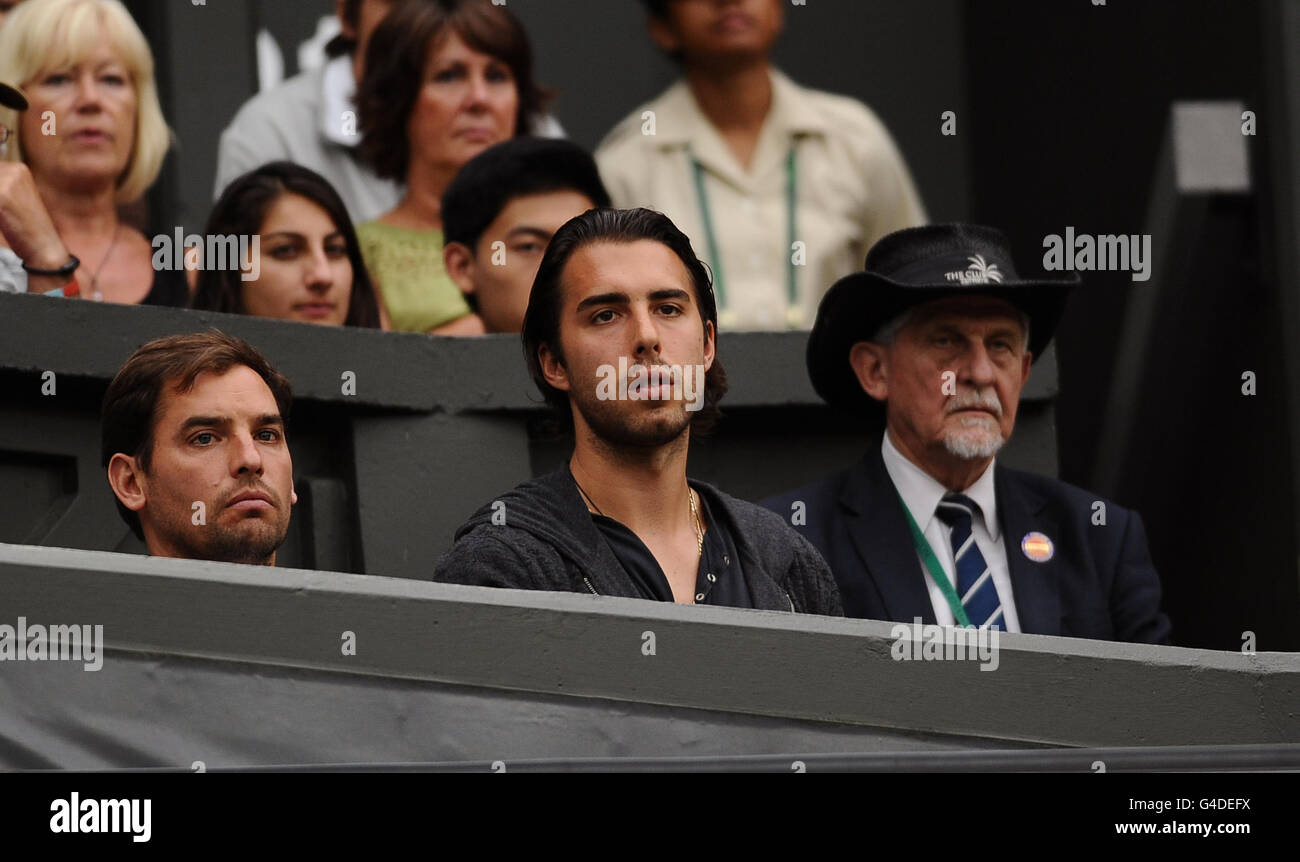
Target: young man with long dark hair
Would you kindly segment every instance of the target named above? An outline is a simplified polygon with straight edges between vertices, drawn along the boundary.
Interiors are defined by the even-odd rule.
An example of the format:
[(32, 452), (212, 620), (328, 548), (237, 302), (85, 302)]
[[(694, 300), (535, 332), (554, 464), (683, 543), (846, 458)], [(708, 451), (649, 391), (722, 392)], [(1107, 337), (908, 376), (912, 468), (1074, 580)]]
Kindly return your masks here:
[(539, 269), (525, 317), (523, 339), (528, 368), (545, 398), (573, 423), (574, 451), (565, 467), (521, 485), (482, 508), (457, 531), (455, 544), (436, 566), (436, 580), (489, 586), (585, 592), (672, 602), (840, 615), (840, 601), (831, 573), (816, 551), (776, 516), (685, 475), (691, 432), (705, 430), (717, 417), (717, 403), (726, 390), (726, 375), (716, 354), (717, 312), (709, 277), (686, 238), (664, 215), (647, 210), (597, 209), (570, 220), (553, 237)]

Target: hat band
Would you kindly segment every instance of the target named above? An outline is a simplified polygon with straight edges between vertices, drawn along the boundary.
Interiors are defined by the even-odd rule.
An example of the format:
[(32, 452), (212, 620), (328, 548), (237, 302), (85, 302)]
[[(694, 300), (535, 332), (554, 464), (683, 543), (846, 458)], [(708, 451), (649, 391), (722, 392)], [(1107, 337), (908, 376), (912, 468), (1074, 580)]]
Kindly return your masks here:
[(956, 286), (973, 285), (996, 285), (1006, 281), (1016, 281), (1017, 274), (1009, 262), (989, 259), (979, 254), (969, 255), (955, 255), (931, 256), (909, 263), (889, 273), (877, 273), (898, 282), (925, 285), (949, 282)]

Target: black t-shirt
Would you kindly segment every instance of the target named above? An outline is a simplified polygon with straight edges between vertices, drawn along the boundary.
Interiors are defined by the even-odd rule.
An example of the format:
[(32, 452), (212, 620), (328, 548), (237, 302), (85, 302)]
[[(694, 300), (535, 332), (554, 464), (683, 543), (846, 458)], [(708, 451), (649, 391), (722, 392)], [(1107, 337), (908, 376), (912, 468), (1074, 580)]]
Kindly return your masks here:
[[(698, 568), (695, 603), (744, 608), (756, 607), (740, 564), (734, 541), (726, 527), (711, 515), (703, 495), (700, 495), (701, 514), (707, 525), (704, 535), (704, 545)], [(671, 587), (659, 563), (638, 536), (622, 523), (605, 516), (591, 513), (592, 520), (642, 598), (670, 602), (674, 601)]]

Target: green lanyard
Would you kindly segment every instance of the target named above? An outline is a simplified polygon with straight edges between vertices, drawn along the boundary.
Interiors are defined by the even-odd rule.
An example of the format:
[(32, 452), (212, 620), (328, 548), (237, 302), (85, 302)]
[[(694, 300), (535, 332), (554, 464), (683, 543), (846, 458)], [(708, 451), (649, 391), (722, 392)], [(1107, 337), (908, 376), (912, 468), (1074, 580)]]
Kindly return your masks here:
[[(723, 265), (716, 236), (713, 228), (708, 197), (705, 185), (705, 169), (688, 149), (693, 169), (698, 202), (710, 258), (713, 266), (715, 292), (720, 308), (726, 307), (727, 303)], [(797, 192), (797, 172), (795, 148), (792, 143), (786, 159), (786, 198), (788, 231), (786, 252), (788, 256), (787, 275), (787, 296), (788, 310), (798, 308), (796, 269), (793, 254), (797, 231), (796, 214)]]
[(916, 549), (924, 561), (932, 577), (945, 597), (957, 623), (964, 627), (973, 627), (950, 581), (921, 530), (915, 521), (900, 493), (899, 500), (908, 522)]

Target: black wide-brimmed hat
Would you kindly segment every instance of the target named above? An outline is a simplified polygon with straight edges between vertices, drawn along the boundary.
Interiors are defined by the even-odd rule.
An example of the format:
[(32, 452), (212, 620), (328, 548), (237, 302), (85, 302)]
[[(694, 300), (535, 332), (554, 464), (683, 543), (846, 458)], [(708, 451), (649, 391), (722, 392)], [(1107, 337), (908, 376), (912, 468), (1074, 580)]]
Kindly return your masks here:
[(28, 106), (28, 101), (20, 90), (7, 84), (0, 83), (0, 105), (16, 110), (26, 110)]
[(1080, 281), (1074, 273), (1065, 278), (1023, 279), (1017, 274), (1005, 235), (993, 228), (965, 223), (906, 228), (881, 238), (868, 253), (864, 271), (850, 274), (836, 282), (822, 299), (807, 347), (807, 366), (814, 389), (829, 404), (850, 409), (879, 411), (879, 404), (864, 391), (848, 360), (853, 344), (871, 339), (884, 325), (915, 305), (954, 296), (980, 295), (1003, 299), (1025, 313), (1030, 320), (1029, 349), (1037, 358), (1051, 340), (1069, 292)]

